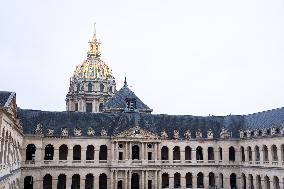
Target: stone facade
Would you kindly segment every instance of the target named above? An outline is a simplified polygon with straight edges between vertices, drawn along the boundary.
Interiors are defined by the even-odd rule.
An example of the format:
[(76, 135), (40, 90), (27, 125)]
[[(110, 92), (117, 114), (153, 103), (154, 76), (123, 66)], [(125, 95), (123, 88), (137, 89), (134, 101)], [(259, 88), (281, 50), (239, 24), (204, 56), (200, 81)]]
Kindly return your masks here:
[[(5, 92), (0, 92), (0, 185), (0, 189), (42, 189), (148, 189), (175, 188), (184, 189), (188, 188), (261, 189), (284, 189), (284, 108), (245, 116), (219, 116), (215, 117), (156, 115), (151, 114), (152, 110), (139, 99), (127, 86), (126, 80), (123, 88), (116, 92), (114, 79), (109, 68), (100, 61), (100, 54), (98, 50), (98, 43), (95, 35), (91, 41), (87, 60), (77, 68), (70, 82), (70, 89), (66, 98), (67, 112), (49, 112), (17, 109), (15, 93)], [(86, 103), (92, 103), (92, 108), (87, 111)], [(104, 84), (103, 90), (98, 88)], [(104, 113), (90, 113), (100, 111)]]

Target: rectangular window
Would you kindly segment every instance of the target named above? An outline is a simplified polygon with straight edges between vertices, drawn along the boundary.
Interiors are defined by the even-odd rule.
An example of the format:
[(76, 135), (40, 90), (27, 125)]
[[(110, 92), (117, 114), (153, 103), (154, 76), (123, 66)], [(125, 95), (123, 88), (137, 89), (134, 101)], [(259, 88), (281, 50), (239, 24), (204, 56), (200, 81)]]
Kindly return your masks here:
[(92, 103), (86, 103), (86, 112), (92, 112)]
[(78, 111), (78, 103), (75, 103), (75, 111)]
[(148, 152), (148, 160), (152, 160), (152, 152)]
[(119, 160), (123, 160), (123, 152), (119, 152)]

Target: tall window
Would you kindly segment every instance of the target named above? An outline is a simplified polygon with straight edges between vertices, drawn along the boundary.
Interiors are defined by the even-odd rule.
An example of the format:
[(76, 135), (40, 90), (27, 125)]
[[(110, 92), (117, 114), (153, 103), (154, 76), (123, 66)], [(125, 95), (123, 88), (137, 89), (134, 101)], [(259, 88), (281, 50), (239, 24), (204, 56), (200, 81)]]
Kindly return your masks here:
[(75, 111), (78, 111), (78, 103), (75, 103)]
[(90, 83), (88, 83), (88, 92), (92, 92), (93, 88), (92, 84)]
[(103, 92), (104, 90), (104, 84), (100, 84), (100, 92)]
[(92, 103), (86, 103), (86, 112), (92, 112)]

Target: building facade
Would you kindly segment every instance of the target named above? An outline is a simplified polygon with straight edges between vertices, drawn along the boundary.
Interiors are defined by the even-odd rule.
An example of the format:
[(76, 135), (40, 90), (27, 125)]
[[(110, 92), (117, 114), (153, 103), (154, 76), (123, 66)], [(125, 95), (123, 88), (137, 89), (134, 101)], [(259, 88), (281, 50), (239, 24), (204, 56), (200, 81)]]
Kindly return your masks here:
[(114, 77), (110, 68), (101, 60), (97, 38), (95, 34), (90, 42), (90, 49), (87, 54), (87, 59), (77, 67), (70, 81), (69, 91), (66, 97), (66, 111), (61, 112), (33, 110), (17, 108), (16, 101), (16, 94), (11, 92), (0, 92), (0, 183), (0, 189), (80, 189), (148, 189), (175, 188), (184, 189), (189, 188), (222, 189), (284, 189), (284, 108), (280, 108), (248, 115), (206, 116), (152, 114), (152, 109), (142, 102), (128, 86), (126, 79), (123, 87), (117, 91)]

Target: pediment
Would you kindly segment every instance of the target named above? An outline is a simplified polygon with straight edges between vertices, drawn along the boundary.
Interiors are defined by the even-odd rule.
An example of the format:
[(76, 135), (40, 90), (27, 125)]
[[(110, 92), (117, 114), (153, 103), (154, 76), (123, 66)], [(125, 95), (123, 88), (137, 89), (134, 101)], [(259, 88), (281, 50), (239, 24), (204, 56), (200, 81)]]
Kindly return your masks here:
[(129, 129), (122, 132), (114, 136), (114, 137), (121, 138), (155, 138), (155, 139), (159, 138), (159, 135), (156, 134), (152, 132), (142, 128), (138, 126), (134, 126), (136, 127), (129, 128)]

